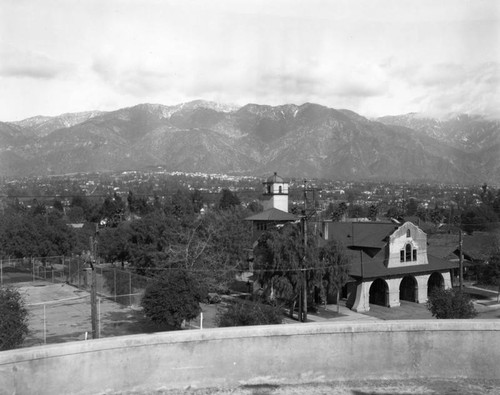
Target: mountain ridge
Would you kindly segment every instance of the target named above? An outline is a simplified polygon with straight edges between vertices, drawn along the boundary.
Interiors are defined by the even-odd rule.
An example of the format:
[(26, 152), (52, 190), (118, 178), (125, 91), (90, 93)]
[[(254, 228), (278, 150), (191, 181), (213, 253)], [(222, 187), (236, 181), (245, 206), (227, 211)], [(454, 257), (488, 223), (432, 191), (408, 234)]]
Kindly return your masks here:
[(473, 115), (460, 114), (446, 120), (424, 117), (419, 114), (407, 114), (369, 119), (348, 109), (335, 109), (313, 103), (272, 106), (253, 103), (237, 106), (199, 100), (171, 106), (145, 103), (112, 111), (92, 111), (49, 117), (38, 116), (15, 122), (0, 122), (0, 175), (12, 177), (110, 170), (114, 171), (136, 169), (157, 165), (173, 171), (193, 171), (250, 174), (260, 174), (276, 171), (289, 177), (323, 177), (328, 178), (397, 180), (457, 183), (476, 183), (483, 180), (489, 183), (500, 183), (500, 122)]

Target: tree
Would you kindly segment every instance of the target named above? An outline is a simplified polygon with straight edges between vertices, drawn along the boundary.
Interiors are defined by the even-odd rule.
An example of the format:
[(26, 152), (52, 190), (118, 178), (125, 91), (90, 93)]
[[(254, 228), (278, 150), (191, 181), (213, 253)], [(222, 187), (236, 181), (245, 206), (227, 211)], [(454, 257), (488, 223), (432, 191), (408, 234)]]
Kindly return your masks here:
[(406, 210), (406, 214), (410, 216), (416, 215), (418, 208), (418, 203), (416, 199), (414, 198), (410, 198), (407, 205)]
[(500, 249), (496, 248), (498, 250), (491, 254), (487, 262), (476, 267), (477, 273), (477, 280), (479, 284), (488, 285), (498, 285), (500, 288)]
[(234, 280), (235, 273), (242, 269), (242, 264), (246, 261), (248, 253), (247, 249), (250, 242), (251, 232), (248, 221), (243, 220), (248, 214), (241, 206), (225, 210), (211, 210), (188, 225), (178, 229), (176, 242), (170, 244), (169, 249), (168, 265), (172, 267), (181, 267), (187, 270), (194, 270), (200, 273), (200, 280), (208, 287), (211, 292), (225, 293), (228, 289), (228, 283)]
[(141, 303), (144, 310), (145, 316), (158, 326), (170, 325), (179, 330), (185, 321), (196, 318), (201, 311), (199, 304), (201, 301), (206, 300), (207, 292), (195, 278), (186, 271), (182, 270), (172, 270), (171, 272), (167, 272), (148, 285), (145, 290), (144, 296)]
[(370, 221), (377, 221), (378, 212), (378, 208), (377, 206), (372, 204), (369, 208), (369, 210), (368, 217)]
[(28, 333), (28, 313), (20, 293), (16, 290), (12, 288), (0, 288), (0, 351), (12, 349), (21, 345)]
[(341, 220), (347, 212), (348, 208), (346, 203), (345, 202), (341, 202), (336, 209), (334, 209), (331, 215), (331, 217), (332, 221), (337, 222)]
[(71, 207), (68, 213), (68, 218), (71, 223), (80, 223), (84, 221), (84, 212), (81, 206), (75, 206)]
[(402, 211), (397, 207), (393, 206), (389, 208), (386, 214), (386, 217), (389, 218), (397, 218), (401, 216), (402, 215)]
[(283, 319), (283, 313), (281, 308), (277, 306), (263, 304), (256, 301), (241, 301), (235, 300), (224, 310), (219, 310), (216, 318), (217, 326), (222, 327), (240, 326), (261, 325), (266, 325), (281, 324)]
[(322, 287), (329, 294), (336, 292), (337, 296), (337, 313), (340, 309), (340, 293), (343, 287), (347, 282), (349, 278), (349, 258), (346, 253), (344, 248), (340, 243), (335, 240), (329, 240), (326, 244), (319, 249), (319, 257), (322, 268)]
[(468, 233), (472, 233), (475, 231), (485, 231), (494, 229), (495, 225), (498, 221), (498, 217), (493, 209), (493, 208), (484, 204), (478, 207), (469, 207), (462, 213), (461, 218), (461, 223), (463, 230)]
[(100, 231), (99, 236), (99, 255), (105, 259), (105, 261), (113, 263), (117, 261), (121, 262), (123, 268), (125, 261), (129, 260), (131, 255), (129, 237), (128, 226), (120, 224), (117, 228), (105, 228)]
[(427, 307), (431, 312), (433, 316), (439, 319), (462, 319), (475, 317), (477, 313), (471, 300), (470, 297), (459, 289), (449, 289), (435, 288), (428, 297)]
[(37, 215), (33, 217), (28, 213), (6, 213), (0, 222), (0, 248), (5, 254), (20, 258), (30, 256), (39, 256), (62, 255), (70, 253), (76, 245), (76, 239), (74, 231), (63, 222), (59, 214), (55, 213), (50, 213), (47, 215)]
[(218, 206), (221, 210), (225, 210), (230, 208), (236, 206), (240, 205), (240, 201), (238, 197), (228, 189), (223, 189), (221, 195), (221, 197), (219, 201)]
[(297, 302), (303, 301), (303, 311), (298, 312), (300, 321), (305, 315), (307, 301), (302, 295), (308, 295), (310, 288), (321, 281), (316, 269), (318, 264), (316, 241), (313, 235), (309, 233), (307, 239), (307, 247), (305, 246), (303, 232), (298, 224), (286, 224), (281, 229), (263, 233), (254, 251), (255, 259), (255, 268), (259, 275), (259, 281), (263, 286), (265, 296), (272, 300), (274, 299), (289, 305), (291, 317)]
[(175, 194), (172, 195), (171, 202), (166, 206), (165, 211), (167, 215), (173, 216), (177, 219), (184, 222), (192, 222), (195, 216), (195, 209), (193, 205), (192, 197), (189, 191), (182, 189), (178, 189)]
[(130, 213), (131, 213), (139, 215), (143, 215), (147, 214), (152, 211), (152, 207), (149, 206), (146, 198), (144, 197), (136, 197), (131, 190), (129, 193), (127, 197), (127, 202)]
[(64, 207), (62, 203), (59, 199), (56, 198), (53, 203), (53, 207), (60, 212), (64, 212)]

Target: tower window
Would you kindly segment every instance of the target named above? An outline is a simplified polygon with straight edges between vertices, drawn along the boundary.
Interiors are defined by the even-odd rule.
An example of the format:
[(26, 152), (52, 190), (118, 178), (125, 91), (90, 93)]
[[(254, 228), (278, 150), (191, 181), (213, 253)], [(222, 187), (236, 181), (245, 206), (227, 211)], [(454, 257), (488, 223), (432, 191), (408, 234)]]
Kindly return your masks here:
[(411, 233), (409, 228), (408, 230), (407, 228), (406, 237), (411, 237)]
[(404, 248), (400, 251), (400, 262), (406, 262), (417, 261), (417, 249), (412, 247), (411, 243), (407, 243)]
[(410, 244), (406, 244), (405, 249), (405, 261), (411, 261), (412, 257), (412, 249)]
[(282, 186), (279, 186), (279, 194), (283, 193), (282, 192)]

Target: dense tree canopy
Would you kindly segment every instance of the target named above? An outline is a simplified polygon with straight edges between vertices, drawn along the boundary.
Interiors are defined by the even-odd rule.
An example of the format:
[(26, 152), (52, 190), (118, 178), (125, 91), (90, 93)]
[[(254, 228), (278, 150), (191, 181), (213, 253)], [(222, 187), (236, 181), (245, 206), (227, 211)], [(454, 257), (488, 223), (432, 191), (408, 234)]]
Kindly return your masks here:
[(76, 239), (74, 231), (62, 220), (61, 215), (54, 212), (47, 214), (39, 214), (31, 215), (31, 213), (9, 212), (5, 213), (0, 224), (0, 249), (4, 255), (19, 258), (32, 256), (43, 257), (61, 255), (70, 253), (76, 245)]
[(141, 303), (146, 317), (150, 319), (154, 324), (161, 326), (170, 325), (177, 329), (181, 328), (184, 321), (190, 320), (196, 318), (201, 311), (199, 303), (206, 300), (207, 294), (206, 288), (189, 273), (183, 270), (167, 271), (150, 283), (146, 288), (144, 296)]
[[(321, 275), (321, 289), (324, 294), (332, 294), (336, 293), (337, 297), (337, 311), (339, 311), (340, 304), (339, 303), (341, 289), (347, 282), (349, 278), (349, 271), (350, 261), (344, 246), (339, 242), (335, 240), (328, 240), (319, 250), (320, 270), (318, 270), (318, 275)], [(322, 296), (326, 299), (327, 295)]]
[(22, 344), (28, 332), (28, 313), (21, 295), (18, 291), (12, 288), (2, 288), (0, 290), (0, 351), (16, 348)]
[(240, 205), (240, 201), (236, 194), (232, 192), (228, 189), (223, 189), (222, 192), (222, 196), (221, 196), (219, 201), (218, 206), (220, 209), (224, 210)]

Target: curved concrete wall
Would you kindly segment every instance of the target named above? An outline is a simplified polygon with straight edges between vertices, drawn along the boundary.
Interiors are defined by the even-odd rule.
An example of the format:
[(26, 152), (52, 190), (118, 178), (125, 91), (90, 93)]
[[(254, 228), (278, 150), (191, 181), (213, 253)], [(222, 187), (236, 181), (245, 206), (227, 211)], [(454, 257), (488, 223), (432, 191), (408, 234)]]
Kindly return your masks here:
[(184, 331), (119, 337), (30, 348), (0, 353), (0, 394), (47, 394), (64, 393), (87, 394), (130, 391), (148, 391), (187, 388), (229, 387), (244, 384), (275, 383), (298, 383), (361, 379), (407, 379), (425, 377), (450, 378), (460, 377), (494, 379), (500, 376), (500, 320), (421, 320), (372, 323), (319, 323), (253, 327), (226, 328), (198, 331)]

